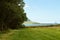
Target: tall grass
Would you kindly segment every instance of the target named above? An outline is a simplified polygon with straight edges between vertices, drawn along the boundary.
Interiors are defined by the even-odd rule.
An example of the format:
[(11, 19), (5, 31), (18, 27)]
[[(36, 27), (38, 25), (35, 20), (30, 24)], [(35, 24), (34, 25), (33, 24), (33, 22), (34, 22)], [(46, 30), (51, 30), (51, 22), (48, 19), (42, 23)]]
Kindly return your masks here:
[(26, 28), (22, 29), (18, 29), (20, 30), (14, 32), (12, 36), (11, 34), (7, 39), (8, 40), (60, 40), (60, 28)]

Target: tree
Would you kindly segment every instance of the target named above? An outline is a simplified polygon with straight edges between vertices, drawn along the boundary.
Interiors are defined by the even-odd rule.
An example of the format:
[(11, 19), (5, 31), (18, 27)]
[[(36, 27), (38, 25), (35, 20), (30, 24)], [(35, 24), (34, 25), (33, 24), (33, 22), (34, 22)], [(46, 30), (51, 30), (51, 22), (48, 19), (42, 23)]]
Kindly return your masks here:
[[(24, 13), (24, 9), (23, 8), (25, 4), (23, 1), (24, 0), (0, 0), (0, 6), (1, 4), (0, 9), (0, 29), (1, 31), (5, 30), (9, 28), (16, 29), (14, 28), (18, 28), (18, 26), (22, 26), (22, 23), (27, 20), (26, 13)], [(18, 5), (19, 4), (21, 5)]]

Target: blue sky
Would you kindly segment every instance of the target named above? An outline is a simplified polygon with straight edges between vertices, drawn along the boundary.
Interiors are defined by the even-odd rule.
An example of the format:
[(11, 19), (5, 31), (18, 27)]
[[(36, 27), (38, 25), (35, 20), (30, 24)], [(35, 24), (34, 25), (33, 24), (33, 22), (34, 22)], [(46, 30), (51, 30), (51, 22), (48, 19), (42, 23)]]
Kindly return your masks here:
[(60, 0), (24, 0), (25, 4), (25, 7), (24, 7), (26, 14), (27, 12), (27, 17), (32, 21), (42, 23), (60, 23)]

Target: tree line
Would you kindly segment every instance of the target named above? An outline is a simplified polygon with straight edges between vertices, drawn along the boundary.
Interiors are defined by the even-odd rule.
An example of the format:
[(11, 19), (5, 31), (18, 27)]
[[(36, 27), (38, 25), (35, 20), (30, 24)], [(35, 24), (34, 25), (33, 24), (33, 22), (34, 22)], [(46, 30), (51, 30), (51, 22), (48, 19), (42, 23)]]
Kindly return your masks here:
[[(26, 13), (25, 13), (23, 8), (25, 4), (23, 0), (0, 0), (0, 31), (6, 30), (12, 28), (10, 29), (14, 29), (19, 28), (23, 26), (22, 23), (27, 20)], [(19, 4), (19, 5), (18, 6), (18, 4)]]

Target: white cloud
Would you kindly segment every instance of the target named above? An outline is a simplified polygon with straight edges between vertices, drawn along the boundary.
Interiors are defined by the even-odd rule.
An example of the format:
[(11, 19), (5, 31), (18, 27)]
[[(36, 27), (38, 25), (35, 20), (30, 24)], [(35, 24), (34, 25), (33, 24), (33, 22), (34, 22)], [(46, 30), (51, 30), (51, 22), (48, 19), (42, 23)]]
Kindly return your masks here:
[(21, 4), (18, 4), (19, 7)]

